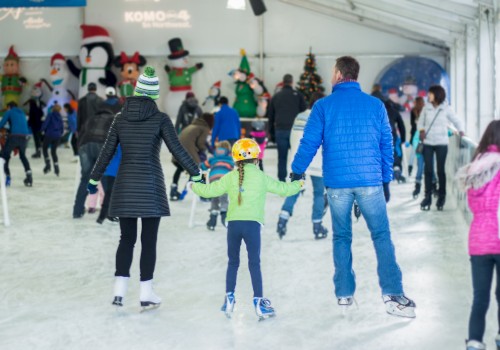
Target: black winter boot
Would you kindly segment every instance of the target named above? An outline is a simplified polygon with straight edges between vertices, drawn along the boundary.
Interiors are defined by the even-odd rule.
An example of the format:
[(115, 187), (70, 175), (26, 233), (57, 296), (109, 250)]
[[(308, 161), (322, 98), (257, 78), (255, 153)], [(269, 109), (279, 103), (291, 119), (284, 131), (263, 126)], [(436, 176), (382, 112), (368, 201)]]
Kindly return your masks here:
[(26, 172), (26, 178), (24, 179), (24, 183), (26, 187), (32, 187), (33, 181), (32, 177), (32, 173), (30, 169), (29, 171)]
[(46, 174), (50, 172), (51, 170), (51, 164), (49, 159), (47, 157), (45, 160), (45, 166), (43, 170), (44, 174)]
[(327, 237), (328, 231), (322, 224), (323, 223), (319, 222), (317, 223), (313, 223), (313, 230), (315, 237), (315, 239), (322, 239)]
[(218, 211), (215, 211), (215, 210), (211, 212), (210, 217), (207, 223), (207, 227), (209, 230), (214, 231), (215, 227), (217, 223)]
[(412, 194), (414, 199), (418, 198), (418, 196), (421, 190), (421, 183), (415, 183), (415, 188), (413, 192), (413, 194)]
[(224, 227), (227, 227), (226, 223), (226, 219), (227, 213), (226, 211), (222, 211), (220, 212), (221, 218), (221, 222)]

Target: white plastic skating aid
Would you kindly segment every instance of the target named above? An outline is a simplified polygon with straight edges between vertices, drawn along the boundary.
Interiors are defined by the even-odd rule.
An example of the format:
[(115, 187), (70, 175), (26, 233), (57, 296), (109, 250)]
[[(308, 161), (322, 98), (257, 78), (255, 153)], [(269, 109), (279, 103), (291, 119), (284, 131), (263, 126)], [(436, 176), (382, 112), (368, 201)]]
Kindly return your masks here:
[(398, 296), (384, 295), (382, 298), (385, 304), (387, 313), (391, 315), (409, 318), (414, 318), (416, 317), (415, 313), (415, 309), (416, 305), (412, 300), (404, 296)]
[(470, 340), (466, 342), (466, 350), (485, 350), (486, 348), (485, 344), (475, 340)]
[(272, 308), (271, 303), (269, 299), (265, 298), (254, 297), (253, 300), (254, 305), (256, 313), (258, 317), (258, 321), (262, 321), (269, 318), (274, 317), (275, 317), (275, 311), (273, 307)]
[(146, 311), (157, 308), (161, 305), (161, 299), (154, 292), (152, 286), (152, 280), (147, 281), (140, 281), (140, 298), (141, 312)]
[(337, 298), (338, 304), (341, 307), (342, 313), (345, 316), (350, 308), (354, 305), (356, 305), (357, 308), (357, 303), (354, 297), (339, 297), (341, 298)]
[(221, 312), (222, 310), (225, 314), (227, 318), (231, 318), (232, 313), (233, 313), (235, 301), (235, 297), (233, 292), (226, 293), (225, 300), (223, 305), (221, 308)]
[(500, 350), (500, 334), (497, 334), (496, 338), (495, 336), (495, 341), (497, 348), (497, 350)]

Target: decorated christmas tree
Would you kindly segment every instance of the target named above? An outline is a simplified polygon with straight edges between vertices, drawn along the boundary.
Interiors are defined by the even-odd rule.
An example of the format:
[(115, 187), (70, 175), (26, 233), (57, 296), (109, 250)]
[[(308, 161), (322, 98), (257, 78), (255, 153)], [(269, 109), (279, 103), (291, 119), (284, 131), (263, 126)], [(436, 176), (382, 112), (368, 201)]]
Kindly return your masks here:
[(305, 97), (306, 101), (310, 100), (312, 94), (318, 91), (323, 93), (324, 89), (321, 85), (322, 81), (321, 77), (316, 73), (316, 66), (315, 55), (310, 50), (304, 63), (304, 73), (300, 76), (300, 80), (297, 88)]

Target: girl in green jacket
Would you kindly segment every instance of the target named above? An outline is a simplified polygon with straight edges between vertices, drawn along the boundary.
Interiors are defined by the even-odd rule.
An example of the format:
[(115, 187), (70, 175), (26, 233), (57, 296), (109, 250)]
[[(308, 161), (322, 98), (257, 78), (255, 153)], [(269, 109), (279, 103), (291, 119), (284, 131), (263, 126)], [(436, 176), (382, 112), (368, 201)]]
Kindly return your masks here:
[(276, 315), (269, 299), (263, 297), (262, 278), (260, 264), (261, 227), (264, 221), (265, 199), (267, 191), (283, 196), (290, 196), (299, 192), (303, 185), (303, 181), (296, 181), (288, 183), (278, 181), (264, 174), (257, 166), (260, 149), (257, 143), (251, 139), (239, 139), (232, 148), (232, 155), (236, 165), (236, 169), (225, 175), (218, 181), (209, 184), (193, 183), (192, 190), (198, 195), (205, 198), (218, 197), (226, 193), (229, 197), (229, 205), (227, 215), (228, 229), (227, 233), (228, 253), (228, 265), (226, 277), (226, 296), (221, 310), (230, 318), (234, 308), (235, 300), (234, 292), (235, 290), (237, 273), (240, 261), (240, 251), (241, 241), (244, 240), (248, 251), (249, 267), (254, 293), (253, 301), (256, 313), (260, 320)]

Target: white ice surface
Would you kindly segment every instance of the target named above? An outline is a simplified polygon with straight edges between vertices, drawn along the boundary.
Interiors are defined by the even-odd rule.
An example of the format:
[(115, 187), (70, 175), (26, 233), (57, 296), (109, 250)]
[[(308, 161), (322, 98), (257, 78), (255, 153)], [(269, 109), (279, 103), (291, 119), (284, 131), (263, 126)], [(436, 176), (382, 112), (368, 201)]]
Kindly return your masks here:
[[(75, 163), (71, 163), (71, 151), (60, 147), (61, 177), (42, 173), (43, 161), (30, 159), (34, 174), (34, 187), (30, 189), (21, 184), (24, 177), (18, 157), (11, 159), (12, 185), (8, 190), (12, 226), (8, 228), (0, 227), (0, 349), (263, 349), (416, 349), (463, 349), (467, 331), (468, 315), (472, 297), (468, 257), (466, 249), (467, 226), (450, 201), (443, 212), (420, 212), (417, 201), (411, 199), (413, 184), (393, 185), (389, 213), (398, 260), (403, 272), (405, 291), (417, 303), (417, 318), (413, 321), (387, 315), (380, 297), (373, 246), (364, 222), (355, 223), (353, 250), (359, 308), (343, 318), (334, 298), (332, 276), (331, 219), (324, 220), (329, 229), (329, 239), (314, 241), (310, 218), (312, 194), (310, 183), (304, 197), (299, 199), (286, 236), (281, 242), (274, 230), (283, 199), (269, 193), (261, 256), (265, 296), (271, 299), (277, 311), (277, 318), (258, 323), (251, 304), (252, 290), (243, 247), (236, 294), (237, 302), (233, 319), (229, 320), (219, 311), (225, 291), (226, 248), (225, 230), (219, 224), (214, 233), (206, 229), (208, 203), (199, 203), (195, 228), (187, 229), (191, 198), (171, 204), (172, 217), (162, 219), (158, 243), (158, 256), (155, 275), (155, 290), (164, 302), (158, 310), (139, 314), (139, 242), (135, 254), (129, 291), (121, 312), (111, 306), (115, 253), (119, 237), (119, 226), (108, 222), (101, 226), (95, 223), (97, 213), (76, 221), (71, 217), (74, 194)], [(485, 340), (490, 349), (494, 347), (496, 305), (492, 298)], [(267, 173), (276, 175), (276, 150), (268, 150), (265, 164)], [(169, 154), (163, 149), (162, 159), (168, 185), (173, 173)]]

